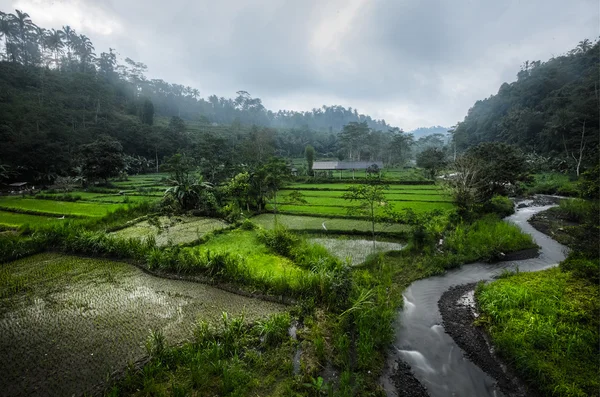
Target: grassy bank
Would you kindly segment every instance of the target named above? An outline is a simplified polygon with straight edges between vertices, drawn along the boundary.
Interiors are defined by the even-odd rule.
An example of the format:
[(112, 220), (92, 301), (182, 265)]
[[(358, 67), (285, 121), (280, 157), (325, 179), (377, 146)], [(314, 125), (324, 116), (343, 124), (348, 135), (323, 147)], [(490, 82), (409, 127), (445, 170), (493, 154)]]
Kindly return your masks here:
[(553, 268), (542, 272), (517, 274), (480, 287), (476, 295), (483, 315), (479, 323), (486, 327), (500, 355), (508, 361), (523, 378), (531, 383), (545, 395), (566, 396), (585, 396), (598, 395), (600, 388), (598, 377), (600, 357), (598, 353), (600, 321), (598, 317), (600, 310), (600, 296), (597, 285), (558, 268)]

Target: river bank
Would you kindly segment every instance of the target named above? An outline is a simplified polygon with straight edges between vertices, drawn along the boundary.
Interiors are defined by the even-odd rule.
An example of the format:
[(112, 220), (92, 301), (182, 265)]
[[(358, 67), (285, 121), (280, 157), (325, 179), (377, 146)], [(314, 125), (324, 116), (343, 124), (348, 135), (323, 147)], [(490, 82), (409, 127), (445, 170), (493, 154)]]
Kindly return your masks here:
[[(520, 227), (525, 233), (531, 235), (540, 248), (539, 256), (531, 258), (531, 253), (525, 256), (529, 259), (515, 258), (493, 264), (485, 263), (472, 263), (450, 271), (441, 276), (436, 276), (414, 282), (404, 292), (404, 308), (399, 314), (396, 326), (396, 336), (393, 349), (388, 361), (387, 381), (383, 381), (387, 394), (393, 396), (402, 390), (396, 387), (390, 389), (389, 384), (411, 384), (410, 370), (423, 386), (431, 396), (463, 395), (492, 396), (505, 395), (497, 381), (484, 370), (470, 360), (466, 360), (460, 345), (444, 330), (442, 314), (437, 305), (444, 292), (455, 286), (476, 283), (481, 280), (489, 280), (496, 277), (504, 271), (518, 268), (522, 271), (536, 271), (555, 266), (564, 259), (565, 247), (535, 229), (527, 222), (530, 217), (553, 206), (554, 199), (541, 197), (521, 203), (515, 214), (507, 218), (507, 221)], [(406, 371), (396, 362), (404, 362), (409, 365), (410, 371)]]

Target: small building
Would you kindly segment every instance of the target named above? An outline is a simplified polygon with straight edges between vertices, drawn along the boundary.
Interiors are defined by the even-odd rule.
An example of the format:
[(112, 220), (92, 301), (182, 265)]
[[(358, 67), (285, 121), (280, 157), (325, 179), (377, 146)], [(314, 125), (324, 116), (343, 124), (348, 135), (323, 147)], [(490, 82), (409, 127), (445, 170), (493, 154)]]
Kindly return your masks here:
[(343, 171), (352, 171), (352, 176), (354, 179), (355, 171), (358, 170), (364, 170), (366, 175), (367, 172), (372, 172), (379, 173), (383, 167), (383, 161), (315, 161), (312, 168), (315, 175), (319, 172), (325, 171), (327, 173), (334, 171), (340, 171), (340, 180), (343, 176)]

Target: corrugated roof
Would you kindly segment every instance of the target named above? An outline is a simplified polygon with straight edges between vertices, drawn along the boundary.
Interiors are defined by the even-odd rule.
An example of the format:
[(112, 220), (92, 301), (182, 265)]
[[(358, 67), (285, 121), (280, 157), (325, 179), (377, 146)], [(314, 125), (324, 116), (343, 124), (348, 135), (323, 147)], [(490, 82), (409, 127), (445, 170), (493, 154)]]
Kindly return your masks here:
[(383, 168), (383, 161), (318, 161), (313, 163), (313, 170), (351, 170), (366, 169), (374, 165), (381, 169)]

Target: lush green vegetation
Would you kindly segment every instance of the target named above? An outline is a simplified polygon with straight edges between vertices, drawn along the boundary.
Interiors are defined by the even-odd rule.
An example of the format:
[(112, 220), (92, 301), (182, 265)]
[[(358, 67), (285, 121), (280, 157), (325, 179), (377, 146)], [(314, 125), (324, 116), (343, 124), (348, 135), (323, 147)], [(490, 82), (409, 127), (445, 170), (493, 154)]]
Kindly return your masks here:
[(267, 320), (258, 322), (251, 326), (244, 325), (244, 317), (232, 317), (224, 313), (221, 324), (214, 327), (202, 322), (194, 333), (193, 341), (177, 349), (167, 346), (161, 333), (152, 333), (146, 344), (151, 360), (141, 371), (129, 370), (124, 379), (113, 386), (107, 395), (111, 396), (130, 395), (192, 395), (196, 393), (200, 395), (300, 395), (294, 392), (294, 387), (309, 393), (310, 389), (304, 388), (298, 379), (294, 378), (294, 368), (292, 359), (297, 343), (288, 336), (288, 328), (290, 324), (290, 316), (286, 314), (276, 315)]
[[(598, 155), (597, 57), (598, 43), (583, 42), (571, 53), (543, 63), (526, 63), (515, 83), (503, 85), (498, 94), (476, 104), (447, 140), (444, 127), (434, 127), (431, 135), (418, 137), (340, 105), (303, 112), (266, 110), (260, 99), (240, 90), (235, 99), (201, 98), (197, 89), (146, 77), (147, 66), (128, 58), (120, 65), (114, 50), (96, 55), (91, 41), (68, 26), (50, 32), (38, 27), (20, 10), (15, 15), (0, 13), (0, 58), (0, 180), (3, 190), (24, 189), (0, 199), (0, 311), (28, 315), (50, 313), (41, 327), (36, 321), (8, 329), (34, 331), (38, 340), (20, 344), (32, 348), (56, 340), (78, 349), (80, 338), (117, 333), (134, 323), (137, 332), (129, 347), (101, 351), (108, 361), (119, 358), (119, 367), (142, 356), (140, 333), (153, 328), (146, 345), (149, 361), (111, 383), (110, 395), (293, 395), (380, 396), (379, 380), (404, 289), (413, 281), (474, 261), (495, 261), (512, 251), (535, 248), (533, 241), (516, 227), (500, 220), (515, 210), (507, 195), (555, 193), (582, 197), (565, 203), (555, 210), (568, 225), (574, 251), (559, 270), (505, 279), (479, 291), (490, 310), (483, 319), (499, 333), (508, 326), (500, 345), (517, 350), (510, 340), (517, 335), (527, 355), (520, 361), (529, 380), (545, 383), (552, 393), (588, 393), (594, 385), (586, 356), (581, 364), (573, 360), (596, 336), (588, 334), (599, 299), (591, 284), (598, 283), (598, 166)], [(249, 300), (239, 294), (290, 303), (289, 312), (263, 321), (254, 309), (247, 318), (217, 317), (223, 309), (238, 314)], [(35, 358), (93, 372), (87, 379), (106, 380), (107, 368), (95, 368), (86, 350), (79, 365), (37, 353)], [(313, 170), (316, 161), (366, 161), (368, 169), (339, 171)], [(168, 333), (190, 332), (197, 312), (212, 324), (200, 322), (189, 342), (175, 346)], [(73, 315), (73, 322), (93, 329), (61, 334), (63, 315)], [(0, 369), (15, 379), (32, 368), (11, 367), (8, 358)], [(107, 301), (105, 323), (85, 324)], [(132, 316), (123, 315), (113, 300), (138, 307)], [(223, 302), (220, 298), (228, 294), (199, 283), (209, 284), (240, 293)], [(278, 313), (282, 307), (252, 300), (257, 305)], [(350, 235), (369, 235), (373, 241), (351, 241)], [(21, 181), (38, 187), (30, 196)], [(295, 339), (287, 335), (291, 323), (298, 330)], [(550, 364), (574, 374), (564, 374), (542, 361), (548, 356)], [(32, 382), (33, 394), (48, 391)], [(17, 304), (36, 309), (16, 311)], [(382, 161), (383, 170), (368, 164)], [(78, 394), (79, 390), (53, 394)]]
[(600, 387), (598, 378), (600, 357), (598, 353), (600, 321), (597, 314), (600, 310), (600, 297), (598, 285), (556, 268), (540, 272), (517, 274), (480, 287), (477, 292), (478, 300), (483, 316), (478, 322), (486, 326), (499, 353), (511, 363), (525, 379), (533, 383), (544, 395), (567, 396), (584, 396), (595, 395)]
[[(336, 218), (318, 217), (278, 214), (277, 219), (278, 223), (292, 230), (297, 230), (306, 232), (319, 233), (354, 234), (367, 234), (371, 229), (371, 223), (367, 221), (358, 219)], [(410, 231), (410, 226), (401, 224), (388, 224), (376, 223), (376, 232), (383, 234), (396, 234), (401, 235)], [(275, 224), (274, 214), (260, 214), (251, 220), (264, 228), (273, 228)]]
[(524, 191), (528, 194), (553, 194), (565, 196), (579, 196), (579, 191), (576, 180), (565, 174), (554, 172), (548, 172), (546, 173), (537, 173), (532, 175), (532, 181), (528, 183), (524, 184)]
[(584, 39), (578, 46), (567, 54), (555, 57), (545, 62), (536, 61), (524, 63), (516, 81), (502, 84), (497, 94), (476, 102), (462, 122), (458, 123), (453, 132), (454, 140), (459, 149), (477, 145), (482, 142), (501, 141), (518, 146), (530, 154), (528, 162), (540, 172), (556, 171), (567, 172), (579, 175), (585, 166), (596, 166), (598, 158), (599, 126), (599, 111), (597, 91), (597, 73), (599, 62), (598, 54), (599, 44)]
[(4, 211), (0, 211), (0, 228), (15, 229), (22, 226), (27, 225), (31, 227), (54, 224), (64, 223), (68, 220), (62, 219), (58, 219), (54, 217), (41, 216), (10, 212)]
[(41, 200), (27, 198), (13, 197), (0, 197), (0, 206), (3, 210), (8, 211), (37, 214), (45, 215), (50, 214), (81, 217), (101, 217), (105, 215), (109, 212), (121, 207), (120, 205), (112, 204), (73, 202), (68, 202)]

